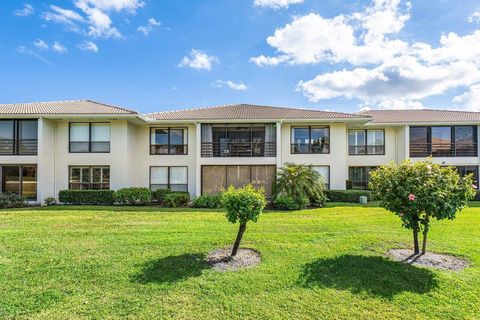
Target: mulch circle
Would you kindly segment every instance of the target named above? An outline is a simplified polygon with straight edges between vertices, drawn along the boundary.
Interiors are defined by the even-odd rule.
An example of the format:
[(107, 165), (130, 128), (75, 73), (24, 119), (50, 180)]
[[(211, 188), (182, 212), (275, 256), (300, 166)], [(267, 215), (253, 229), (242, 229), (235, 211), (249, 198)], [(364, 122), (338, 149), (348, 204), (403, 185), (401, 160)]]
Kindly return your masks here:
[(250, 268), (255, 266), (259, 264), (261, 260), (261, 253), (253, 249), (247, 248), (240, 248), (237, 253), (237, 255), (233, 258), (230, 256), (232, 248), (223, 248), (221, 249), (216, 249), (208, 253), (206, 260), (209, 265), (215, 270), (221, 272), (231, 271), (235, 271), (246, 268)]
[(453, 256), (445, 254), (440, 254), (427, 252), (426, 254), (419, 254), (415, 255), (412, 250), (404, 249), (393, 249), (388, 251), (388, 256), (397, 261), (405, 262), (406, 263), (417, 266), (430, 267), (440, 269), (442, 270), (459, 271), (469, 266), (469, 262), (463, 259)]

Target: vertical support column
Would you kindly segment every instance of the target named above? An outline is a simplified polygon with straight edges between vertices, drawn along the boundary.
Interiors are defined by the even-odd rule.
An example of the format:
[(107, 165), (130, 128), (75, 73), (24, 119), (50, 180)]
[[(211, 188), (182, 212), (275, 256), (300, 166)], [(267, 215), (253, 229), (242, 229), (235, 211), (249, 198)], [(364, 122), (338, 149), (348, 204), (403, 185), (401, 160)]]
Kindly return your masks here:
[(277, 123), (276, 121), (276, 164), (277, 168), (283, 167), (282, 166), (282, 121), (278, 121)]
[(55, 126), (42, 118), (38, 118), (38, 127), (37, 168), (37, 202), (43, 205), (43, 200), (47, 197), (56, 197), (57, 195), (55, 189), (55, 145), (56, 137)]
[(409, 125), (405, 125), (405, 159), (409, 159), (410, 158), (410, 154), (409, 150), (410, 140), (409, 133), (410, 133), (409, 129)]
[(195, 149), (195, 175), (196, 179), (195, 180), (195, 197), (197, 197), (201, 195), (201, 123), (195, 123), (196, 127), (195, 144), (196, 148)]

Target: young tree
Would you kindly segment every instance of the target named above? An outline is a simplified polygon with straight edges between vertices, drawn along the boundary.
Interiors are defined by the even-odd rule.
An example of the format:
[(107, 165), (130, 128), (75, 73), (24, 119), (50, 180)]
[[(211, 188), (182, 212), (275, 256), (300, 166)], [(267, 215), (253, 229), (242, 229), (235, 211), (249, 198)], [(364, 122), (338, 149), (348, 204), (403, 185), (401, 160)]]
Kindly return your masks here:
[(472, 176), (460, 177), (455, 168), (432, 164), (431, 158), (425, 161), (413, 162), (407, 159), (398, 165), (392, 162), (372, 172), (370, 178), (370, 187), (381, 201), (381, 206), (399, 216), (404, 227), (413, 230), (414, 248), (415, 254), (419, 254), (418, 233), (423, 231), (422, 255), (426, 252), (427, 238), (431, 220), (435, 219), (439, 220), (448, 219), (452, 220), (456, 217), (456, 213), (465, 207), (468, 201), (474, 197), (476, 192)]
[(232, 250), (231, 256), (235, 257), (239, 248), (243, 235), (245, 231), (247, 222), (250, 221), (256, 222), (259, 216), (263, 211), (267, 203), (265, 197), (265, 193), (263, 189), (256, 189), (251, 185), (247, 185), (243, 187), (236, 189), (231, 185), (222, 195), (222, 203), (226, 211), (226, 216), (229, 222), (234, 223), (239, 222), (240, 224), (236, 240)]
[(323, 206), (326, 201), (325, 188), (325, 181), (321, 175), (310, 167), (306, 165), (286, 163), (284, 167), (280, 168), (277, 174), (274, 190), (275, 198), (279, 196), (288, 196), (294, 199), (308, 199), (308, 202)]

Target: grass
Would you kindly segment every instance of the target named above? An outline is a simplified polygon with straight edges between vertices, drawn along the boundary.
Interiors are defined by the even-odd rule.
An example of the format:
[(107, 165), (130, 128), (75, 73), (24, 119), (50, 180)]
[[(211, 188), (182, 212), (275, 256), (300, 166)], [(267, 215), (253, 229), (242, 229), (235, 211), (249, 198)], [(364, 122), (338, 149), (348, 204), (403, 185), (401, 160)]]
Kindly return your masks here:
[(204, 263), (204, 255), (213, 249), (233, 244), (237, 226), (228, 224), (222, 212), (191, 209), (161, 209), (154, 207), (48, 207), (0, 211), (0, 319), (154, 319), (457, 319), (480, 319), (480, 208), (466, 208), (455, 221), (435, 222), (431, 230), (429, 250), (465, 257), (472, 265), (460, 273), (415, 267), (386, 259), (384, 255), (389, 248), (410, 247), (410, 232), (402, 228), (398, 218), (378, 207), (346, 204), (329, 204), (327, 208), (290, 212), (267, 211), (257, 223), (249, 223), (242, 246), (255, 248), (261, 252), (263, 261), (258, 267), (233, 273), (216, 273)]

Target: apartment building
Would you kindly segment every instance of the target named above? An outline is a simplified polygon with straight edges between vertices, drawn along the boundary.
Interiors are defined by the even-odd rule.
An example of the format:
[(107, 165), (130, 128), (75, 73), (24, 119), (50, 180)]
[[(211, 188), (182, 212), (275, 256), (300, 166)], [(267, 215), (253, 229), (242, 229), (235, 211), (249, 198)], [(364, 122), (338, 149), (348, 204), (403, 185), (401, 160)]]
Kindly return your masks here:
[(480, 113), (437, 110), (383, 110), (347, 113), (241, 104), (145, 114), (140, 114), (132, 110), (88, 100), (66, 101), (0, 105), (0, 191), (18, 193), (35, 202), (41, 202), (48, 196), (56, 197), (61, 189), (116, 189), (133, 186), (149, 187), (153, 190), (161, 188), (189, 192), (192, 197), (221, 190), (230, 185), (239, 186), (249, 183), (264, 187), (269, 196), (277, 168), (288, 162), (310, 165), (322, 175), (331, 189), (365, 189), (368, 184), (368, 173), (380, 165), (409, 158), (417, 161), (431, 155), (437, 163), (456, 166), (462, 175), (472, 173), (478, 181), (478, 127), (480, 123)]

